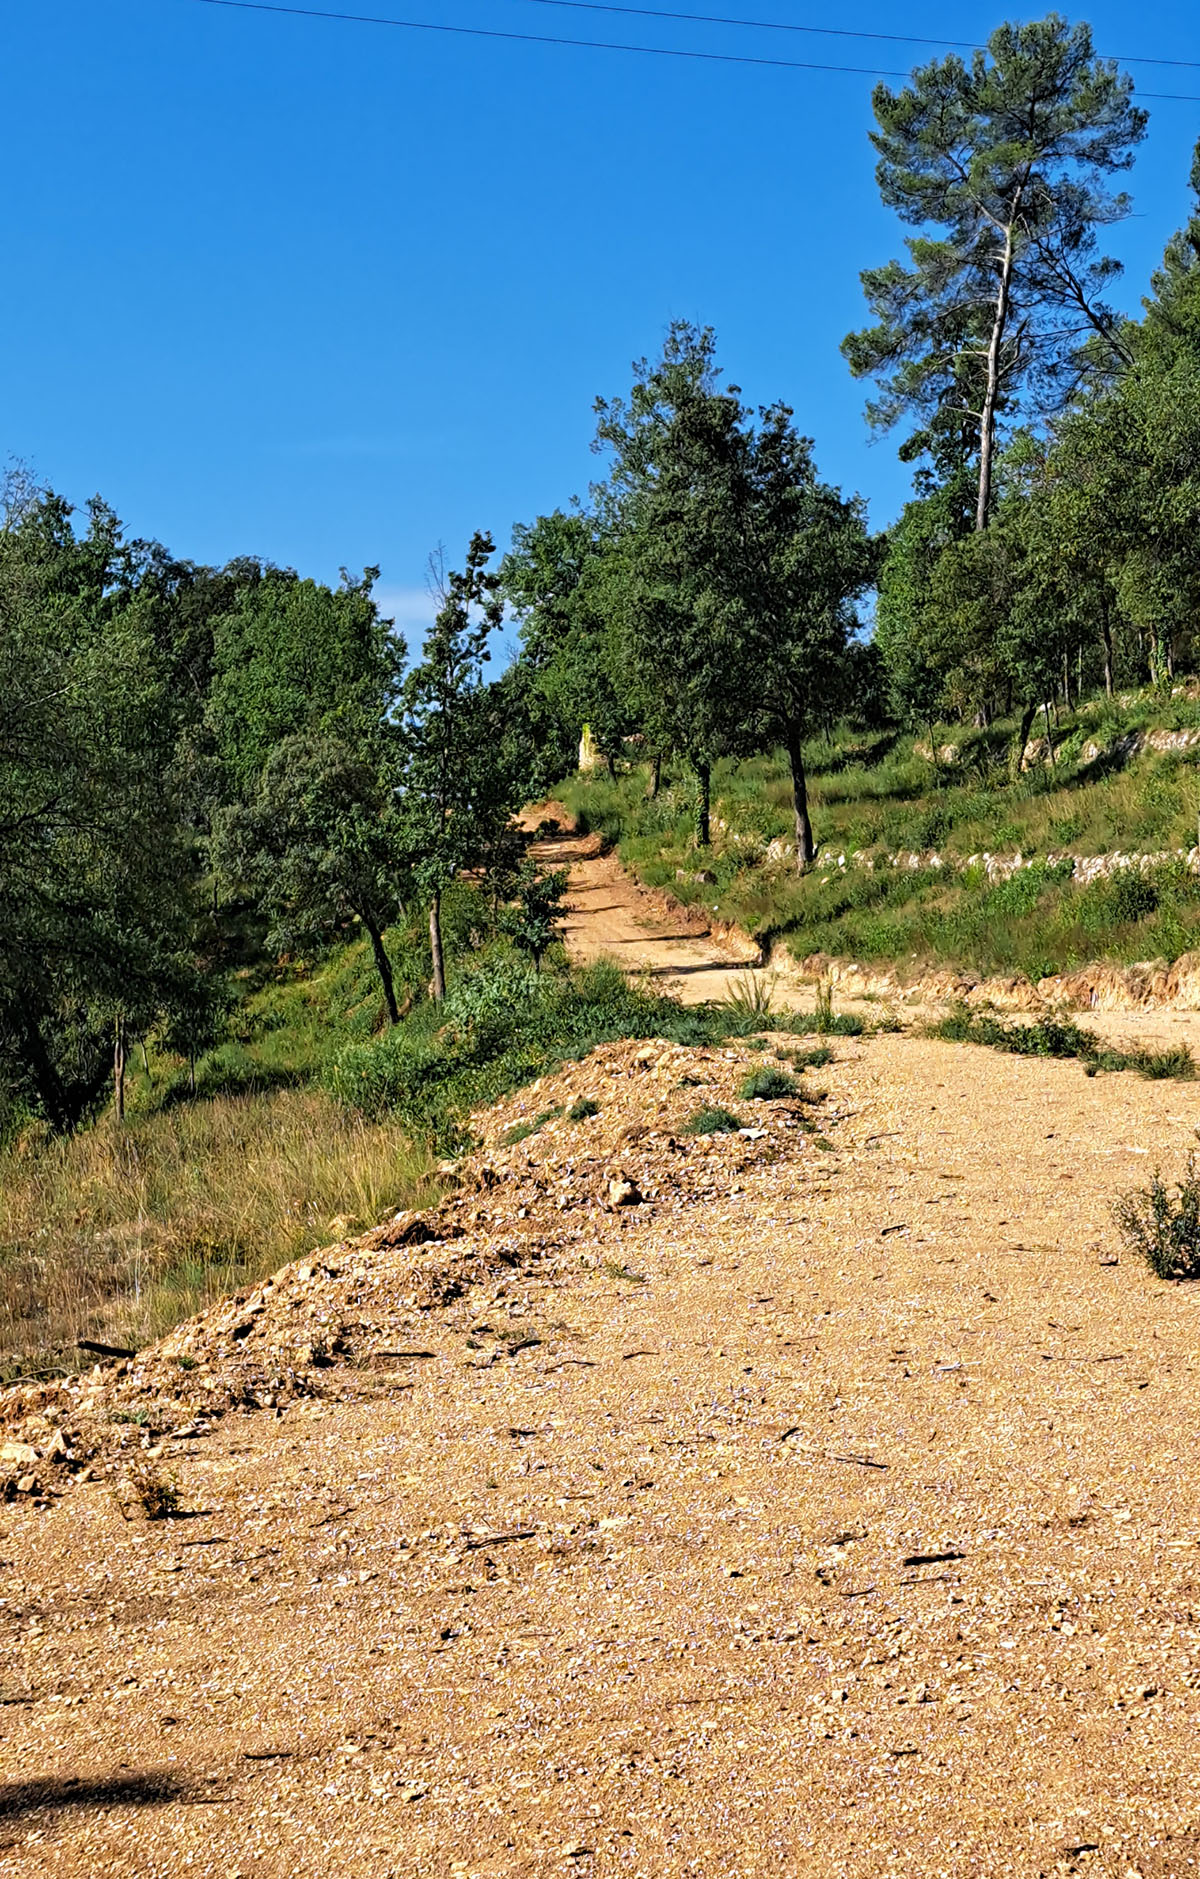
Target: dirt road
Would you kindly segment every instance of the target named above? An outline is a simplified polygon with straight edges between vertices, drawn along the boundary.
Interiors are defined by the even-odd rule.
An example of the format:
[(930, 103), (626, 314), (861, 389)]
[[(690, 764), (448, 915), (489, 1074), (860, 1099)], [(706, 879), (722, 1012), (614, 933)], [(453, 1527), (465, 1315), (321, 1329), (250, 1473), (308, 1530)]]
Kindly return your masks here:
[[(569, 1874), (735, 1879), (1073, 1875), (1183, 1879), (1200, 1871), (1200, 1481), (1194, 1464), (1200, 1289), (1169, 1288), (1117, 1255), (1108, 1204), (1157, 1159), (1177, 1169), (1200, 1123), (1200, 1086), (1083, 1075), (1081, 1068), (885, 1034), (836, 1042), (836, 1062), (803, 1078), (808, 1097), (754, 1103), (737, 1092), (766, 1054), (616, 1046), (501, 1105), (459, 1195), (412, 1246), (409, 1224), (307, 1263), (43, 1414), (44, 1428), (82, 1444), (85, 1413), (113, 1472), (1, 1508), (0, 1874), (410, 1879)], [(140, 1455), (177, 1477), (184, 1518), (124, 1521), (111, 1484)], [(692, 1138), (683, 1123), (704, 1102), (733, 1106), (756, 1133)], [(520, 1141), (510, 1131), (587, 1098), (595, 1116), (553, 1115)], [(274, 1351), (271, 1387), (246, 1382)]]
[(689, 919), (682, 909), (669, 909), (635, 880), (612, 854), (604, 853), (598, 836), (576, 834), (563, 805), (550, 803), (530, 813), (538, 819), (557, 817), (563, 825), (562, 833), (534, 844), (532, 854), (549, 867), (569, 869), (569, 893), (564, 938), (572, 959), (586, 963), (603, 956), (614, 959), (631, 975), (647, 975), (659, 988), (689, 1004), (723, 999), (744, 980), (746, 969), (758, 962), (758, 950), (750, 941), (718, 938), (705, 931), (702, 919)]

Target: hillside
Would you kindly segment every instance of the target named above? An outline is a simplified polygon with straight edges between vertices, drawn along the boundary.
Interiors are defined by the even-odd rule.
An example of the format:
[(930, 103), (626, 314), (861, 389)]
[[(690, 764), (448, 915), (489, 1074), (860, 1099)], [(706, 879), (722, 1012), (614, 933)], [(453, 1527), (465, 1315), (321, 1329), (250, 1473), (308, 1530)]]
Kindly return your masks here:
[(927, 737), (842, 729), (805, 747), (820, 855), (808, 877), (795, 877), (790, 781), (782, 761), (763, 758), (717, 766), (713, 781), (713, 844), (706, 852), (694, 846), (694, 785), (685, 774), (668, 776), (656, 800), (648, 797), (649, 767), (634, 767), (615, 780), (596, 770), (567, 787), (566, 799), (583, 827), (603, 833), (642, 882), (799, 959), (815, 954), (892, 968), (904, 979), (939, 970), (1042, 979), (1094, 962), (1174, 961), (1194, 948), (1200, 931), (1200, 887), (1195, 854), (1200, 793), (1200, 705), (1193, 686), (1179, 685), (1168, 698), (1149, 691), (1086, 704), (1060, 717), (1050, 750), (1044, 735), (1030, 741), (1020, 775), (1009, 774), (1014, 722), (1000, 721), (987, 730), (939, 731), (936, 761)]

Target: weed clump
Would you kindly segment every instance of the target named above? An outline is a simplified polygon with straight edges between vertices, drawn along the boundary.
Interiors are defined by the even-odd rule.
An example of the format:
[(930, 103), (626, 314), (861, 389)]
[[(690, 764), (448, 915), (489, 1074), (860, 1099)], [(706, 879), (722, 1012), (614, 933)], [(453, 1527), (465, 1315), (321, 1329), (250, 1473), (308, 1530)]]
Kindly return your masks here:
[(976, 1043), (1014, 1054), (1082, 1061), (1088, 1075), (1129, 1070), (1153, 1080), (1166, 1078), (1193, 1080), (1197, 1072), (1190, 1050), (1184, 1045), (1161, 1051), (1138, 1049), (1126, 1051), (1104, 1047), (1093, 1033), (1067, 1019), (1050, 1016), (1028, 1024), (1007, 1023), (990, 1013), (972, 1011), (960, 1004), (927, 1030), (927, 1035), (947, 1041)]
[(799, 1087), (791, 1075), (770, 1065), (762, 1065), (749, 1073), (740, 1085), (738, 1095), (746, 1100), (773, 1100), (796, 1095)]
[(566, 1111), (567, 1121), (578, 1122), (590, 1119), (600, 1114), (600, 1105), (591, 1098), (578, 1098)]
[(1173, 1194), (1157, 1170), (1147, 1188), (1126, 1192), (1113, 1205), (1113, 1219), (1128, 1249), (1144, 1259), (1158, 1277), (1169, 1280), (1200, 1279), (1200, 1180), (1194, 1154), (1188, 1160), (1185, 1175)]
[(147, 1521), (175, 1518), (180, 1512), (181, 1500), (179, 1488), (173, 1477), (167, 1476), (146, 1457), (138, 1457), (131, 1462), (117, 1491), (117, 1503), (126, 1521), (131, 1517), (130, 1506), (138, 1507)]
[(682, 1126), (681, 1134), (696, 1136), (736, 1132), (744, 1126), (741, 1120), (731, 1111), (721, 1106), (704, 1106), (693, 1113)]
[(526, 1123), (512, 1125), (507, 1131), (503, 1139), (506, 1145), (512, 1146), (534, 1135), (550, 1121), (559, 1117), (564, 1113), (562, 1105), (558, 1105), (546, 1109)]
[(777, 1053), (782, 1060), (791, 1062), (797, 1071), (825, 1067), (834, 1061), (834, 1052), (828, 1045), (821, 1045), (786, 1053)]

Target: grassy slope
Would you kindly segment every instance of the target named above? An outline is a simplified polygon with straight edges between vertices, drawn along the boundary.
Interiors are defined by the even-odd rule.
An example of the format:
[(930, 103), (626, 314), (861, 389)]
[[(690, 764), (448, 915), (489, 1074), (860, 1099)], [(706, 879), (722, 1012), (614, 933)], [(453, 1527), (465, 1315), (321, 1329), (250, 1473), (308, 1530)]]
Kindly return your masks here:
[[(714, 783), (717, 830), (711, 855), (698, 855), (692, 840), (692, 789), (686, 774), (677, 774), (656, 803), (646, 802), (646, 775), (579, 778), (565, 795), (587, 826), (605, 831), (640, 878), (741, 924), (758, 937), (783, 937), (798, 956), (818, 951), (917, 970), (935, 965), (1038, 977), (1098, 959), (1173, 958), (1200, 944), (1200, 883), (1177, 865), (1158, 867), (1147, 881), (1126, 878), (1080, 886), (1043, 858), (1055, 853), (1157, 852), (1194, 845), (1200, 804), (1200, 749), (1083, 760), (1092, 740), (1107, 749), (1137, 730), (1200, 727), (1200, 704), (1182, 695), (1168, 700), (1140, 695), (1119, 704), (1092, 703), (1062, 723), (1054, 768), (1042, 763), (1014, 783), (1007, 777), (1006, 754), (1011, 724), (983, 732), (938, 733), (959, 748), (959, 761), (935, 766), (915, 753), (913, 737), (845, 732), (810, 745), (811, 794), (822, 851), (936, 854), (958, 864), (982, 852), (1042, 857), (1044, 865), (991, 885), (982, 871), (848, 867), (799, 879), (763, 854), (771, 839), (792, 837), (790, 790), (783, 764), (773, 758), (720, 766)], [(685, 878), (703, 870), (716, 874), (715, 883)]]
[(150, 1049), (149, 1075), (137, 1060), (130, 1077), (127, 1123), (119, 1128), (109, 1113), (71, 1137), (54, 1140), (32, 1126), (0, 1156), (0, 1375), (75, 1362), (74, 1340), (82, 1335), (117, 1344), (140, 1345), (212, 1299), (339, 1235), (372, 1223), (394, 1207), (422, 1205), (438, 1188), (431, 1150), (394, 1116), (364, 1119), (321, 1089), (318, 1079), (331, 1050), (375, 1032), (383, 1013), (365, 944), (339, 948), (315, 968), (248, 971), (230, 1039), (199, 1061), (196, 1100), (190, 1099), (186, 1064)]

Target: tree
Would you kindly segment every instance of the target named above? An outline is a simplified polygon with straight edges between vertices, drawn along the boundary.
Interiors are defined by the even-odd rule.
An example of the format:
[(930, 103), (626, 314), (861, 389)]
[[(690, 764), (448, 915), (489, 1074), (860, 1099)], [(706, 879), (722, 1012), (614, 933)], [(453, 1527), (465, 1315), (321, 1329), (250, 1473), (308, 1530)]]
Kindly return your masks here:
[(325, 944), (356, 920), (368, 935), (389, 1021), (397, 1024), (400, 1015), (384, 935), (401, 911), (405, 869), (403, 838), (397, 801), (395, 751), (387, 727), (369, 723), (353, 738), (344, 724), (334, 731), (303, 732), (281, 741), (269, 755), (256, 791), (248, 803), (235, 806), (219, 824), (220, 854), (227, 871), (246, 881), (269, 918), (268, 945), (282, 951)]
[(18, 491), (0, 528), (0, 875), (6, 907), (0, 927), (0, 1063), (11, 1096), (35, 1105), (55, 1128), (71, 1128), (96, 1101), (112, 1067), (120, 1084), (120, 1041), (127, 1023), (143, 1024), (162, 1007), (190, 927), (194, 856), (179, 815), (171, 771), (173, 730), (167, 679), (152, 641), (111, 575), (120, 547), (120, 525), (104, 504), (92, 502), (85, 534), (74, 533), (71, 506), (50, 492)]
[(388, 621), (382, 619), (371, 593), (379, 569), (369, 567), (358, 580), (343, 571), (342, 586), (336, 590), (275, 568), (239, 587), (234, 605), (213, 622), (212, 676), (205, 717), (232, 795), (251, 796), (275, 746), (287, 737), (318, 728), (339, 716), (348, 720), (385, 713), (396, 700), (403, 658)]
[(1080, 368), (1082, 348), (1090, 336), (1117, 352), (1125, 351), (1121, 326), (1103, 298), (1120, 265), (1097, 250), (1096, 231), (1129, 213), (1128, 197), (1110, 192), (1105, 179), (1129, 167), (1147, 118), (1132, 102), (1132, 81), (1093, 52), (1090, 29), (1052, 14), (1040, 21), (999, 27), (968, 65), (955, 54), (929, 63), (901, 91), (878, 85), (872, 101), (879, 130), (872, 133), (881, 196), (917, 234), (908, 239), (909, 263), (894, 260), (861, 276), (876, 325), (849, 335), (842, 346), (855, 375), (877, 378), (881, 396), (867, 408), (871, 422), (887, 429), (906, 413), (918, 418), (921, 448), (953, 431), (965, 438), (977, 469), (975, 527), (986, 528), (993, 508), (993, 467), (1001, 425), (1051, 410)]
[(1145, 317), (1140, 327), (1132, 330), (1129, 339), (1138, 358), (1151, 357), (1170, 364), (1183, 353), (1200, 356), (1200, 140), (1195, 148), (1189, 181), (1197, 202), (1186, 224), (1168, 241), (1162, 264), (1152, 278), (1152, 295), (1144, 302)]
[(780, 403), (761, 412), (758, 428), (743, 432), (745, 477), (741, 503), (740, 654), (731, 677), (761, 741), (781, 743), (787, 755), (793, 790), (797, 871), (803, 872), (816, 857), (816, 845), (809, 811), (803, 745), (815, 724), (832, 721), (851, 702), (847, 694), (850, 648), (857, 624), (853, 603), (874, 582), (880, 551), (867, 530), (863, 503), (818, 480), (810, 441), (796, 433), (790, 408)]
[(654, 750), (675, 749), (692, 767), (698, 781), (697, 844), (710, 845), (709, 809), (712, 765), (745, 743), (746, 721), (738, 678), (738, 600), (733, 572), (743, 563), (739, 500), (744, 484), (743, 410), (735, 387), (720, 389), (713, 330), (675, 321), (658, 362), (639, 361), (629, 400), (597, 400), (597, 450), (611, 452), (610, 476), (594, 492), (608, 548), (603, 560), (602, 603), (610, 609), (619, 637), (619, 653), (645, 734)]
[[(604, 537), (595, 517), (557, 510), (514, 528), (512, 547), (501, 564), (500, 575), (505, 600), (521, 623), (522, 652), (520, 662), (545, 700), (558, 728), (556, 757), (573, 757), (586, 722), (611, 765), (627, 737), (638, 728), (627, 677), (621, 669), (620, 645), (605, 603)], [(565, 761), (560, 776), (572, 764)]]
[(404, 787), (401, 817), (415, 885), (428, 898), (433, 997), (444, 999), (446, 984), (441, 919), (442, 893), (461, 872), (478, 866), (523, 798), (526, 779), (488, 734), (489, 694), (482, 671), (489, 656), (488, 639), (501, 626), (503, 611), (499, 575), (487, 567), (495, 547), (489, 535), (477, 532), (471, 539), (463, 572), (451, 572), (444, 583), (439, 611), (424, 643), (422, 662), (410, 671), (403, 690)]
[(527, 861), (522, 864), (514, 884), (513, 903), (501, 913), (501, 930), (507, 933), (518, 950), (528, 954), (539, 972), (544, 954), (560, 938), (566, 915), (563, 903), (568, 887), (568, 870), (541, 871), (535, 862)]

